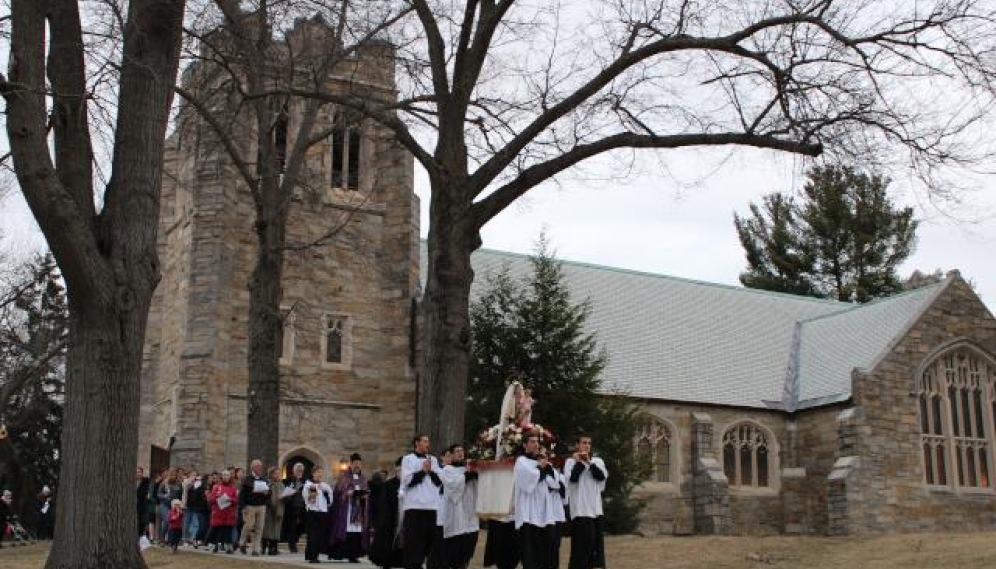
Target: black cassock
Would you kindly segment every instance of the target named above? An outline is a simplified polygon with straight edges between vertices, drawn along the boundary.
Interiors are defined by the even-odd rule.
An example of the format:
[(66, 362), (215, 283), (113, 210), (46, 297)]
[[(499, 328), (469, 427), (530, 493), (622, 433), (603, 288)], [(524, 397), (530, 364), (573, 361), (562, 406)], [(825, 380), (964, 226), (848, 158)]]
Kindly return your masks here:
[(374, 530), (368, 555), (369, 560), (376, 565), (383, 568), (402, 567), (403, 563), (402, 549), (398, 545), (398, 493), (400, 485), (400, 478), (394, 477), (381, 484), (371, 484), (371, 523)]
[(520, 562), (519, 534), (515, 527), (514, 521), (502, 522), (490, 519), (487, 523), (487, 533), (483, 567), (490, 567), (495, 566), (499, 569), (514, 569)]

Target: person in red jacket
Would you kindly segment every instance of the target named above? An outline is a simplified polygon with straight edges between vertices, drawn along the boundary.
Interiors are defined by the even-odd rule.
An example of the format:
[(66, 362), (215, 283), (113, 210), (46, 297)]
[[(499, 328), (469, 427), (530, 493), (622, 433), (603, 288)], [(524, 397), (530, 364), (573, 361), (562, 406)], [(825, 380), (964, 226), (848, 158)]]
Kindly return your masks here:
[(233, 530), (237, 522), (238, 498), (238, 491), (233, 483), (231, 470), (224, 470), (221, 475), (221, 481), (213, 486), (207, 496), (210, 507), (210, 529), (206, 542), (214, 545), (213, 551), (217, 553), (223, 545), (228, 555), (234, 552)]
[(184, 516), (183, 507), (183, 502), (177, 498), (171, 501), (171, 507), (168, 516), (168, 544), (174, 553), (176, 553), (182, 536)]

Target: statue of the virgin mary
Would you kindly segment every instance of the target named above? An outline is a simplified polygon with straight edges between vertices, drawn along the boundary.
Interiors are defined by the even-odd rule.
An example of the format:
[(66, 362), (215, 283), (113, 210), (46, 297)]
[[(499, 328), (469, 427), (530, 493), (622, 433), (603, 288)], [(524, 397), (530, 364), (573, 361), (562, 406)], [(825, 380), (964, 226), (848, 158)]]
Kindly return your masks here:
[(516, 424), (526, 430), (530, 429), (532, 424), (531, 420), (533, 400), (531, 396), (531, 390), (527, 389), (518, 381), (513, 381), (508, 387), (502, 401), (501, 412), (499, 423), (500, 428), (496, 451), (496, 458), (500, 459), (502, 455), (502, 436), (510, 425)]
[(502, 401), (499, 424), (500, 428), (499, 435), (496, 440), (496, 459), (501, 459), (503, 452), (502, 437), (509, 425), (513, 423), (517, 420), (518, 412), (518, 402), (523, 390), (522, 384), (517, 381), (513, 381), (508, 387)]

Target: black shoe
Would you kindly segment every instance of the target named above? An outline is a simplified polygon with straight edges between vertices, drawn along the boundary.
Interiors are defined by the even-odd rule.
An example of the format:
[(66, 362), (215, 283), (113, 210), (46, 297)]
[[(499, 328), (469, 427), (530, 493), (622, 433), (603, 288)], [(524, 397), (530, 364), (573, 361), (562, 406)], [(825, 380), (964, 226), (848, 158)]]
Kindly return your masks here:
[(361, 562), (360, 561), (358, 558), (350, 558), (349, 561), (349, 563), (357, 564)]

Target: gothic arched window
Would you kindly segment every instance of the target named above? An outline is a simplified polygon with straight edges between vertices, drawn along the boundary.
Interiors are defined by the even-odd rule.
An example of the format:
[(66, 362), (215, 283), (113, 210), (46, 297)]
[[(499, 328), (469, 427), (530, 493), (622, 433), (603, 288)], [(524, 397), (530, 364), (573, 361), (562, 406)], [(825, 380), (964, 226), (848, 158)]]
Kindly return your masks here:
[(655, 482), (670, 483), (675, 481), (673, 453), (674, 448), (672, 431), (667, 424), (657, 418), (651, 418), (637, 431), (636, 440), (637, 452), (642, 456), (650, 456), (653, 467), (653, 472), (650, 480)]
[(360, 120), (356, 112), (341, 109), (336, 112), (333, 122), (333, 128), (330, 136), (331, 148), (331, 182), (333, 187), (349, 190), (357, 190), (359, 186), (359, 177), (361, 145)]
[(770, 487), (771, 457), (771, 443), (768, 433), (763, 429), (751, 423), (739, 423), (730, 427), (723, 433), (722, 443), (724, 472), (728, 479), (730, 486), (745, 487)]
[(988, 431), (990, 416), (996, 414), (996, 399), (994, 393), (996, 379), (992, 365), (972, 351), (963, 348), (949, 351), (938, 356), (924, 369), (917, 383), (918, 408), (924, 469), (924, 480), (927, 485), (978, 488), (991, 488), (991, 435)]

